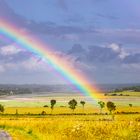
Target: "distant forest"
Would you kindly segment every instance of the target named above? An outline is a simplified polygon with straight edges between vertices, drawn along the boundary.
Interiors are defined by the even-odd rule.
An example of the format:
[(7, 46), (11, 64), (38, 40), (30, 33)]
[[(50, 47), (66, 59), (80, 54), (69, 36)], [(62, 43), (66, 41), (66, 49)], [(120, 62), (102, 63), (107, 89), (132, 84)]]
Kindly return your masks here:
[(131, 91), (140, 92), (140, 86), (133, 86), (131, 87), (118, 88), (113, 91), (115, 92), (119, 92), (126, 91)]
[(31, 89), (18, 88), (20, 89), (16, 88), (18, 89), (7, 89), (1, 88), (0, 91), (0, 95), (13, 95), (22, 94), (26, 94), (24, 93), (28, 94), (33, 93), (29, 90)]
[[(46, 93), (48, 92), (57, 93), (55, 92), (60, 93), (67, 93), (78, 92), (77, 90), (73, 89), (72, 89), (70, 85), (0, 85), (0, 96), (5, 95), (10, 95), (27, 94), (43, 92), (47, 92)], [(129, 91), (140, 92), (140, 85), (135, 86), (119, 87), (110, 88), (106, 89), (105, 85), (104, 88), (102, 90), (103, 92), (108, 93), (112, 93), (110, 92), (115, 93), (125, 91)]]

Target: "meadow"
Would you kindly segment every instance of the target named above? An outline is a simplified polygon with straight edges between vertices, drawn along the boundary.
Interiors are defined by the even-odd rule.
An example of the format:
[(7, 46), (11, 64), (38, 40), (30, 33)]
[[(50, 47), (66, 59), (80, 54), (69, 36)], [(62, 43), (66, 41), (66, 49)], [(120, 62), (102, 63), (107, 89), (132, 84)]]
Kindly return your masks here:
[[(84, 99), (84, 97), (78, 96), (70, 96), (65, 97), (61, 96), (59, 97), (55, 96), (51, 97), (39, 97), (23, 99), (24, 98), (11, 98), (11, 100), (1, 100), (0, 104), (2, 104), (6, 107), (4, 113), (0, 115), (0, 129), (7, 131), (11, 135), (14, 140), (140, 140), (140, 98), (132, 95), (133, 96), (109, 96), (110, 100), (114, 102), (116, 106), (116, 109), (114, 113), (114, 120), (112, 119), (112, 115), (110, 115), (107, 108), (103, 108), (102, 114), (100, 114), (100, 108), (98, 104), (94, 103), (93, 104), (88, 100), (86, 103), (84, 109), (79, 102)], [(68, 101), (74, 98), (78, 101), (78, 105), (74, 111), (68, 107)], [(50, 106), (50, 102), (49, 102), (51, 98), (55, 98), (57, 102), (52, 112)], [(133, 104), (130, 108), (129, 103)], [(48, 105), (48, 107), (43, 107), (44, 105)], [(137, 92), (136, 95), (140, 95)]]
[(140, 119), (140, 115), (116, 115), (115, 121), (108, 121), (110, 120), (110, 116), (96, 115), (82, 116), (84, 115), (74, 116), (64, 116), (62, 115), (60, 116), (37, 117), (31, 117), (27, 116), (23, 117), (12, 117), (14, 116), (1, 117), (0, 126), (0, 128), (5, 130), (9, 132), (12, 136), (14, 140), (62, 140), (60, 139), (69, 140), (99, 140), (103, 139), (108, 140), (119, 140), (117, 139), (126, 140), (139, 140), (140, 136), (140, 123), (138, 119)]

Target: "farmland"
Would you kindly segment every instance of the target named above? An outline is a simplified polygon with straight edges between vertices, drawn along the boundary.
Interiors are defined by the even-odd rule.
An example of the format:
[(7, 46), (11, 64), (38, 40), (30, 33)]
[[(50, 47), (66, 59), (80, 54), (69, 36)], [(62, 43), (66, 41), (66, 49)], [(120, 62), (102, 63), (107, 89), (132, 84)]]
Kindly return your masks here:
[[(0, 129), (4, 130), (10, 134), (14, 140), (75, 140), (102, 140), (100, 139), (109, 140), (116, 140), (120, 139), (125, 140), (140, 140), (140, 99), (138, 93), (128, 93), (132, 96), (107, 96), (107, 101), (112, 101), (116, 104), (116, 109), (114, 113), (114, 120), (112, 120), (112, 115), (109, 114), (107, 107), (103, 108), (101, 115), (100, 112), (100, 108), (97, 102), (92, 100), (88, 97), (84, 97), (80, 95), (58, 96), (52, 95), (54, 96), (44, 96), (44, 95), (36, 97), (22, 97), (10, 96), (1, 98), (0, 104), (4, 105), (5, 109), (4, 113), (0, 117)], [(68, 105), (68, 101), (74, 98), (78, 103), (75, 110), (70, 109)], [(53, 112), (50, 107), (50, 102), (51, 98), (56, 100), (56, 104), (54, 107)], [(86, 101), (84, 109), (79, 102), (82, 100)], [(133, 106), (129, 106), (130, 103)], [(44, 105), (48, 105), (45, 108)]]
[(90, 140), (103, 139), (108, 140), (106, 139), (116, 140), (120, 139), (127, 140), (137, 140), (139, 139), (140, 129), (140, 125), (139, 118), (140, 120), (140, 115), (116, 115), (115, 121), (110, 121), (110, 116), (105, 115), (91, 115), (85, 116), (81, 115), (75, 116), (74, 115), (70, 116), (66, 115), (66, 116), (61, 115), (59, 116), (55, 116), (33, 117), (25, 116), (17, 117), (9, 116), (5, 117), (1, 117), (0, 125), (1, 129), (3, 129), (9, 132), (13, 138), (13, 139), (28, 140), (36, 140), (34, 139), (43, 140), (58, 140), (65, 139), (72, 140), (70, 139), (79, 140)]

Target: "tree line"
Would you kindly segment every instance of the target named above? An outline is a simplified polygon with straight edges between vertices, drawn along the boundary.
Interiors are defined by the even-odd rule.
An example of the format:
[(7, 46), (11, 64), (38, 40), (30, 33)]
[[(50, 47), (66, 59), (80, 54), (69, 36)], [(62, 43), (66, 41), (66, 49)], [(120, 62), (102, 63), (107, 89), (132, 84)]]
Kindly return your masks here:
[[(106, 106), (110, 114), (112, 114), (112, 112), (116, 110), (116, 106), (113, 102), (109, 101), (106, 103), (102, 101), (99, 101), (98, 104), (100, 107), (100, 114), (102, 114), (103, 107), (104, 109), (105, 107)], [(68, 102), (69, 108), (73, 110), (73, 113), (76, 108), (78, 104), (78, 102), (74, 99), (73, 99)], [(54, 107), (56, 103), (56, 100), (52, 99), (54, 100), (50, 100), (50, 107), (53, 113), (53, 111)], [(80, 101), (81, 106), (82, 105), (84, 111), (84, 107), (86, 103), (85, 101)], [(44, 107), (48, 107), (48, 105), (44, 105)]]
[[(105, 107), (107, 107), (107, 108), (109, 112), (109, 114), (110, 114), (114, 115), (113, 114), (116, 109), (116, 106), (113, 102), (109, 101), (106, 103), (102, 101), (98, 101), (98, 104), (100, 108), (100, 114), (104, 114), (102, 112)], [(78, 102), (74, 99), (73, 99), (69, 101), (68, 104), (69, 108), (74, 112), (74, 111), (76, 108), (78, 104)], [(51, 112), (52, 113), (57, 102), (55, 99), (51, 99), (53, 100), (50, 100), (50, 104)], [(83, 110), (84, 111), (85, 106), (86, 102), (84, 101), (80, 101), (81, 106), (82, 104)], [(0, 113), (3, 113), (5, 109), (4, 110), (4, 106), (0, 104)], [(43, 107), (50, 107), (48, 105), (44, 105)], [(131, 107), (134, 105), (130, 104), (129, 103), (129, 107)], [(42, 114), (46, 114), (45, 110), (44, 112), (43, 110)], [(18, 114), (18, 112), (16, 109), (16, 114)], [(60, 107), (64, 107), (66, 106), (62, 106)]]

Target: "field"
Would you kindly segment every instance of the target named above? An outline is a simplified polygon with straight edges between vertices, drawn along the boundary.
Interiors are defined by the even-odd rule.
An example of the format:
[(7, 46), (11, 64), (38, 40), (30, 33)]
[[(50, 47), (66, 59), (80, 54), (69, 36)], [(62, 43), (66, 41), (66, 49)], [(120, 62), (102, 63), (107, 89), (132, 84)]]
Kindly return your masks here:
[(2, 118), (1, 119), (0, 125), (1, 129), (3, 129), (7, 131), (12, 135), (13, 139), (28, 140), (62, 140), (94, 140), (98, 139), (101, 140), (103, 139), (108, 140), (120, 140), (118, 139), (125, 140), (139, 140), (140, 136), (140, 122), (137, 120), (140, 119), (140, 115), (116, 115), (115, 121), (108, 121), (110, 120), (110, 116), (93, 115), (83, 116), (82, 115), (76, 116), (66, 116), (60, 115), (62, 116), (58, 116), (38, 117), (40, 118), (26, 116), (24, 117), (10, 117), (10, 116)]
[[(131, 96), (109, 96), (109, 100), (114, 102), (116, 106), (116, 110), (114, 115), (114, 120), (112, 119), (112, 115), (110, 115), (106, 107), (103, 110), (101, 115), (100, 112), (100, 108), (98, 104), (87, 97), (83, 97), (79, 95), (75, 96), (71, 95), (67, 96), (46, 96), (19, 98), (21, 97), (5, 97), (1, 98), (0, 104), (2, 104), (5, 106), (5, 110), (3, 114), (1, 114), (0, 119), (0, 129), (7, 131), (11, 135), (14, 140), (140, 140), (140, 98), (138, 93), (132, 94), (131, 92)], [(73, 112), (68, 106), (68, 101), (74, 98), (78, 101), (78, 105)], [(52, 112), (50, 108), (50, 100), (55, 98), (57, 102)], [(79, 103), (82, 99), (86, 101), (84, 109), (80, 103)], [(43, 107), (44, 105), (48, 105), (48, 107)], [(128, 106), (132, 103), (132, 107)]]

